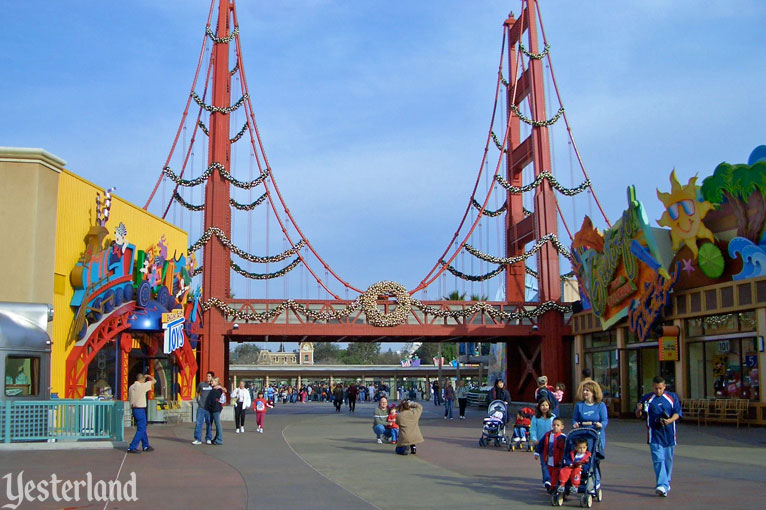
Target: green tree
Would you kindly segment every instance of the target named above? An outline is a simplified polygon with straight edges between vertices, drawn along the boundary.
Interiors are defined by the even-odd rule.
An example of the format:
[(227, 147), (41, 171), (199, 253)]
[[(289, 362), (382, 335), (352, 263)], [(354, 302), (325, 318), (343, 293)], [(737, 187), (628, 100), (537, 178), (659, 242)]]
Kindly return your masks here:
[[(438, 345), (434, 342), (424, 342), (414, 353), (425, 363), (432, 363), (433, 358), (437, 357), (438, 351)], [(451, 360), (456, 358), (457, 352), (456, 347), (454, 343), (442, 343), (442, 355), (445, 359), (445, 364)]]
[(337, 344), (330, 342), (318, 342), (314, 344), (314, 362), (318, 364), (329, 364), (327, 365), (341, 364), (341, 360), (345, 352)]
[(478, 294), (471, 294), (470, 299), (470, 301), (478, 301), (485, 302), (489, 299), (488, 298), (487, 296), (482, 296)]
[(461, 301), (465, 300), (466, 294), (464, 293), (460, 293), (459, 291), (455, 290), (448, 295), (443, 297), (444, 300), (451, 301)]
[(348, 344), (346, 351), (346, 355), (343, 361), (347, 364), (374, 364), (380, 352), (380, 342), (353, 342)]
[(375, 364), (388, 365), (398, 365), (401, 360), (401, 356), (390, 348), (385, 352), (379, 353), (375, 362)]
[(713, 175), (704, 179), (701, 188), (703, 197), (718, 208), (726, 201), (730, 204), (737, 219), (737, 235), (748, 239), (757, 244), (766, 218), (766, 206), (764, 196), (766, 192), (766, 161), (759, 161), (753, 165), (720, 163), (716, 168)]
[(241, 343), (234, 348), (230, 353), (230, 361), (239, 364), (253, 364), (257, 363), (259, 353), (263, 349), (254, 343)]

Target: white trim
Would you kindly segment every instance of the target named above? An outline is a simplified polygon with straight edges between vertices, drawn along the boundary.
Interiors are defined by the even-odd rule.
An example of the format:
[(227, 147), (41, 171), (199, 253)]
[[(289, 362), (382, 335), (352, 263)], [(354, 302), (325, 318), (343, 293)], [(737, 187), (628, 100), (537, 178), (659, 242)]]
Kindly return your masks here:
[(6, 162), (11, 163), (18, 163), (39, 164), (58, 173), (62, 173), (62, 168), (67, 164), (62, 160), (63, 164), (61, 169), (52, 165), (43, 159), (26, 159), (10, 158), (0, 157), (0, 163)]

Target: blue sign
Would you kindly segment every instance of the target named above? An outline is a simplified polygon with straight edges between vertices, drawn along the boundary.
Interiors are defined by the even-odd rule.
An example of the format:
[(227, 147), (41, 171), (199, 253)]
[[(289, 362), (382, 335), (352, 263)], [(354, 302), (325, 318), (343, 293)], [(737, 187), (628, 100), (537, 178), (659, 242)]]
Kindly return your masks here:
[(758, 365), (758, 356), (755, 354), (751, 355), (746, 355), (745, 358), (745, 366), (749, 368), (756, 368)]
[(164, 353), (168, 354), (180, 348), (184, 345), (184, 337), (183, 332), (184, 318), (182, 317), (163, 325), (164, 333)]

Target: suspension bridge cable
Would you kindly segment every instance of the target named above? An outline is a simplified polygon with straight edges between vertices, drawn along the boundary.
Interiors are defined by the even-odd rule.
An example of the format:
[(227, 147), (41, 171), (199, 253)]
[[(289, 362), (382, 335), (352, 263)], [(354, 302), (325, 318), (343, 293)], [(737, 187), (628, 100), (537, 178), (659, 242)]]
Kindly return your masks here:
[[(302, 231), (293, 217), (285, 203), (272, 172), (270, 172), (271, 180), (278, 198), (289, 220), (300, 236), (306, 243), (312, 253), (335, 278), (341, 283), (347, 287), (361, 294), (364, 292), (353, 286), (338, 276), (317, 252)], [(263, 157), (266, 168), (270, 168), (268, 161), (258, 129), (255, 119), (249, 95), (245, 102), (245, 108), (249, 115), (252, 125), (249, 129), (253, 130)], [(239, 36), (235, 38), (236, 47), (241, 78), (244, 89), (248, 89), (243, 63)], [(341, 299), (335, 295), (307, 265), (307, 267), (314, 277), (325, 289), (329, 293), (336, 299)], [(232, 3), (232, 13), (235, 25), (238, 25), (236, 7)], [(277, 214), (277, 218), (286, 235), (288, 234)], [(251, 131), (251, 143), (255, 149), (255, 140)], [(269, 201), (273, 208), (274, 204), (269, 193)], [(268, 187), (264, 184), (268, 193)]]
[[(475, 184), (471, 194), (471, 200), (475, 197), (488, 154), (489, 144), (492, 139), (493, 130), (497, 109), (498, 98), (500, 91), (500, 87), (503, 82), (502, 76), (503, 64), (503, 59), (505, 55), (505, 49), (507, 33), (507, 29), (504, 27), (501, 45), (500, 58), (493, 110), (490, 121), (490, 126), (479, 170)], [(442, 262), (459, 235), (471, 209), (472, 204), (470, 199), (466, 209), (455, 233), (442, 254), (438, 257), (437, 261), (421, 282), (414, 290), (410, 291), (411, 295), (433, 283), (446, 269)], [(458, 247), (447, 263), (451, 264), (459, 251)], [(486, 207), (491, 191), (481, 208), (482, 212)], [(504, 144), (507, 142), (508, 130), (506, 127)], [(503, 158), (501, 152), (500, 162)], [(515, 76), (511, 77), (515, 80)], [(497, 174), (497, 167), (495, 173)]]
[[(590, 179), (576, 144), (566, 113), (564, 113), (563, 116), (567, 130), (579, 163), (586, 180), (590, 181)], [(561, 97), (554, 71), (550, 53), (545, 57), (547, 57), (555, 90), (560, 104), (562, 104)], [(591, 184), (590, 188), (594, 199), (602, 215), (609, 227), (613, 226), (612, 225), (602, 207)], [(540, 11), (539, 3), (535, 2), (536, 8), (538, 16), (537, 16), (543, 38), (543, 42), (547, 45), (547, 39), (545, 33)]]
[[(168, 157), (163, 167), (163, 169), (169, 165), (171, 156), (174, 152), (177, 143), (183, 126), (188, 113), (192, 98), (190, 93), (187, 101), (180, 125), (176, 134)], [(196, 85), (196, 84), (202, 64), (205, 50), (207, 43), (207, 33), (203, 37), (203, 43), (198, 61), (197, 67), (191, 89), (193, 91)], [(145, 210), (147, 210), (161, 182), (164, 178), (164, 171), (162, 171), (148, 199), (143, 208)], [(211, 1), (211, 4), (206, 25), (206, 29), (209, 29), (212, 17), (214, 6), (214, 1)]]

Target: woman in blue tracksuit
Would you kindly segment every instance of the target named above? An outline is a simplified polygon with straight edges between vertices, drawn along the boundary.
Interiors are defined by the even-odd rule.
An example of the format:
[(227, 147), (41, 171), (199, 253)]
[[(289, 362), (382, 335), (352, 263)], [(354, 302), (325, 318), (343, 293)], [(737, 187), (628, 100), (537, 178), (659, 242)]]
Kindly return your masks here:
[[(536, 450), (538, 443), (548, 431), (552, 430), (552, 423), (555, 416), (551, 410), (550, 402), (546, 399), (542, 399), (538, 402), (535, 414), (531, 421), (530, 428), (530, 440)], [(540, 456), (543, 486), (547, 489), (551, 488), (550, 474), (547, 465), (547, 459)]]
[[(575, 406), (572, 421), (574, 429), (584, 426), (593, 427), (600, 432), (599, 452), (604, 456), (605, 448), (605, 429), (608, 424), (608, 413), (606, 405), (602, 400), (603, 394), (599, 384), (594, 381), (588, 381), (581, 386), (581, 394), (576, 395), (579, 400)], [(596, 477), (595, 481), (596, 489), (600, 488), (600, 473), (596, 470)]]

